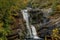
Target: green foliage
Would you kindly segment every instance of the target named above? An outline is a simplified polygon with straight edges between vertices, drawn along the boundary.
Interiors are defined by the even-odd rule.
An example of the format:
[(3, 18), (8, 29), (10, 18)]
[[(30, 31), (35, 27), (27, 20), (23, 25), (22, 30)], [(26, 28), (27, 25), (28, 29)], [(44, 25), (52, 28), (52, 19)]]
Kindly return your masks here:
[(54, 1), (52, 5), (52, 10), (54, 11), (50, 14), (53, 15), (54, 15), (55, 12), (54, 12), (56, 9), (57, 4), (57, 0), (54, 0)]
[(25, 0), (0, 0), (0, 15), (1, 15), (0, 19), (1, 23), (3, 22), (2, 28), (0, 28), (0, 33), (1, 31), (0, 36), (0, 40), (8, 40), (6, 39), (6, 35), (8, 35), (11, 31), (10, 30), (10, 26), (9, 21), (10, 23), (11, 17), (10, 19), (11, 14), (14, 14), (10, 12), (12, 11), (16, 10), (14, 11), (19, 10), (26, 7), (27, 6), (27, 2), (29, 1)]
[(0, 31), (0, 37), (4, 36), (3, 35), (2, 31), (1, 33)]
[(32, 3), (32, 7), (35, 8), (46, 8), (47, 7), (48, 8), (52, 6), (53, 10), (56, 6), (58, 2), (59, 3), (60, 0), (32, 0), (31, 3)]

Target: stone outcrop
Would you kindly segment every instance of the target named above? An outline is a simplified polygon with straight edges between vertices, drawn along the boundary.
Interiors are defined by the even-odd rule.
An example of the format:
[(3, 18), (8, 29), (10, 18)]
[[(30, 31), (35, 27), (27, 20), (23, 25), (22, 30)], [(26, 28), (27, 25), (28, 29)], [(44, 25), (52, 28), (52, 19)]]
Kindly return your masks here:
[[(48, 16), (48, 17), (46, 17), (44, 16), (44, 12), (41, 11), (41, 10), (38, 9), (38, 10), (37, 9), (33, 9), (29, 11), (29, 14), (30, 14), (30, 23), (35, 26), (36, 29), (37, 29), (38, 36), (43, 38), (48, 35), (50, 38), (52, 34), (52, 30), (53, 30), (57, 27), (56, 25), (53, 25), (54, 23), (53, 22), (54, 22), (53, 20), (57, 20), (57, 18), (59, 18), (60, 17), (60, 14), (59, 13), (52, 16)], [(46, 24), (45, 26), (43, 24)], [(50, 23), (49, 21), (51, 21)], [(41, 26), (41, 24), (43, 25)], [(47, 23), (47, 24), (46, 23)], [(53, 23), (53, 24), (52, 23)]]

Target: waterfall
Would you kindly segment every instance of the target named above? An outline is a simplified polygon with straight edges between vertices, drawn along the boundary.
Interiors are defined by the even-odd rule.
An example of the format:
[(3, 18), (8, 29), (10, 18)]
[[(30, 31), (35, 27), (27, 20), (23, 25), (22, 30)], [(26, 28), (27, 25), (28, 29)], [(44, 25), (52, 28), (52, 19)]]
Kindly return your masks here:
[[(27, 9), (25, 10), (21, 10), (21, 11), (23, 15), (24, 20), (26, 21), (26, 25), (28, 30), (28, 34), (30, 35), (30, 38), (37, 39), (42, 39), (38, 37), (37, 34), (35, 27), (33, 25), (29, 24), (29, 15), (27, 11), (29, 11)], [(29, 36), (28, 37), (29, 39)]]
[(29, 16), (27, 12), (27, 10), (22, 10), (23, 17), (26, 22), (26, 25), (28, 30), (28, 34), (31, 38), (32, 36), (31, 31), (29, 23)]
[(36, 29), (32, 24), (31, 26), (33, 37), (35, 39), (39, 39), (39, 37), (37, 35)]

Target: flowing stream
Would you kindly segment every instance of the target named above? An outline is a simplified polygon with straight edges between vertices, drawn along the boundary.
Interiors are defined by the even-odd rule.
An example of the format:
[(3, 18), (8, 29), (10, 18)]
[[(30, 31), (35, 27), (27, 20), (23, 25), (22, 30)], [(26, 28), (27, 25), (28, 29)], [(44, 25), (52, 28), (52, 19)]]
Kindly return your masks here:
[(28, 20), (29, 16), (27, 12), (27, 10), (22, 10), (23, 17), (26, 22), (27, 30), (28, 28), (28, 34), (31, 38), (32, 36), (31, 31), (29, 23), (29, 18)]
[(28, 30), (28, 34), (29, 34), (31, 38), (38, 39), (40, 38), (37, 36), (37, 33), (35, 27), (33, 25), (29, 24), (29, 16), (27, 8), (26, 10), (22, 10), (23, 17), (26, 22), (26, 25)]
[(39, 36), (38, 38), (37, 33), (35, 28), (32, 24), (31, 26), (33, 37), (35, 39), (39, 39)]

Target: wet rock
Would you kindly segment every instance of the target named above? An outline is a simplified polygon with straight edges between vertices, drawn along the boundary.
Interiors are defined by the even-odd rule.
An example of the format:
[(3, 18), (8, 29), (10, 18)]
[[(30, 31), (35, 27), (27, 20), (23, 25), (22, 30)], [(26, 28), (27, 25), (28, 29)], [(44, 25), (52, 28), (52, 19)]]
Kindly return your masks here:
[(36, 24), (42, 22), (40, 21), (44, 21), (42, 19), (43, 15), (43, 12), (41, 10), (37, 9), (33, 9), (29, 11), (28, 11), (30, 15), (30, 21), (32, 24)]

